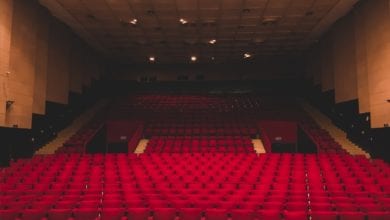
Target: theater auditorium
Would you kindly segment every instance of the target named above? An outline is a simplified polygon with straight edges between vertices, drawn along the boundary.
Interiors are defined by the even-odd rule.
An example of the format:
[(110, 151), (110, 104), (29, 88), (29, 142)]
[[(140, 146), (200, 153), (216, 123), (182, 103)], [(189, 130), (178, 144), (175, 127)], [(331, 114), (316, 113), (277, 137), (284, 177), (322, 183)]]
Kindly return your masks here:
[(390, 0), (0, 0), (0, 220), (390, 220)]

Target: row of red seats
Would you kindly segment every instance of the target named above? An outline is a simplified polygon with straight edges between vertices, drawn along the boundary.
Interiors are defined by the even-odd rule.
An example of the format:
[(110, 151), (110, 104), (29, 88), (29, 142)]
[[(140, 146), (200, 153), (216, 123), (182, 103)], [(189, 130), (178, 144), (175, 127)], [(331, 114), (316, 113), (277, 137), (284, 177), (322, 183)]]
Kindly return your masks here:
[(158, 137), (152, 137), (149, 141), (146, 148), (145, 153), (160, 152), (205, 152), (244, 152), (251, 153), (255, 152), (250, 138), (230, 137), (222, 138), (224, 137), (212, 137), (214, 138), (206, 137), (194, 137), (180, 138)]
[(316, 220), (386, 220), (390, 217), (389, 212), (377, 211), (364, 212), (356, 211), (287, 211), (280, 212), (279, 210), (261, 210), (255, 211), (247, 209), (208, 209), (204, 210), (199, 208), (182, 208), (178, 209), (174, 208), (132, 208), (128, 209), (122, 208), (104, 208), (100, 210), (92, 208), (68, 209), (48, 209), (40, 208), (38, 209), (26, 209), (21, 211), (15, 210), (0, 210), (0, 218), (3, 220), (13, 220), (17, 219), (28, 220), (40, 219), (57, 220), (94, 220), (98, 219), (107, 220), (179, 220), (233, 220), (237, 219), (242, 220), (259, 220), (263, 219), (284, 220), (306, 220), (304, 219)]

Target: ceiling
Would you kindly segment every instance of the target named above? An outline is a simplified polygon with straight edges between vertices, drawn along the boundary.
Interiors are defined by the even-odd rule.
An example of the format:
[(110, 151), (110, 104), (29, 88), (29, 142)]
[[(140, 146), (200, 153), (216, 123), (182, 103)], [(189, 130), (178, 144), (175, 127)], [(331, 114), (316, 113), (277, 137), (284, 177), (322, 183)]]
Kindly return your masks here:
[[(338, 19), (350, 10), (357, 0), (38, 0), (42, 5), (48, 8), (51, 13), (72, 28), (78, 35), (95, 48), (110, 57), (137, 63), (143, 63), (150, 62), (149, 57), (154, 55), (156, 63), (189, 63), (191, 56), (197, 56), (197, 62), (226, 62), (242, 60), (245, 52), (253, 55), (249, 59), (271, 55), (298, 53), (306, 48), (312, 43)], [(180, 22), (181, 18), (187, 20), (186, 25)], [(138, 20), (135, 25), (130, 22), (134, 19)], [(212, 39), (216, 40), (215, 44), (209, 43)]]

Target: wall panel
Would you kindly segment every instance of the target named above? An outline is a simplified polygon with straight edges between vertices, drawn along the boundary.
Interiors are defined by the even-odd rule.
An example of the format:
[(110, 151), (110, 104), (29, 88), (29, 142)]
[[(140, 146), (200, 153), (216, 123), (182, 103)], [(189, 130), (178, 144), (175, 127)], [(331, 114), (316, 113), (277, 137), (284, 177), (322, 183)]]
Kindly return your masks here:
[(40, 8), (38, 12), (37, 22), (36, 25), (37, 29), (36, 48), (35, 84), (34, 87), (33, 109), (33, 113), (38, 114), (45, 114), (46, 93), (47, 75), (48, 58), (49, 36), (49, 16), (44, 9)]
[(364, 113), (370, 112), (369, 92), (368, 83), (367, 61), (366, 44), (366, 34), (367, 28), (365, 22), (367, 14), (365, 8), (361, 6), (357, 7), (355, 13), (354, 12), (355, 24), (356, 56), (356, 65), (357, 81), (359, 112)]
[(333, 39), (333, 55), (334, 71), (335, 93), (335, 102), (337, 103), (357, 99), (356, 59), (355, 52), (355, 41), (354, 20), (353, 16), (347, 15), (335, 24)]
[(10, 71), (8, 85), (9, 99), (14, 101), (13, 105), (6, 111), (6, 126), (16, 126), (23, 128), (30, 128), (32, 121), (32, 110), (35, 75), (35, 60), (36, 45), (32, 42), (36, 42), (36, 14), (37, 8), (33, 1), (16, 0), (13, 2), (14, 6), (12, 29), (10, 55)]
[(52, 21), (50, 25), (49, 44), (49, 53), (47, 73), (47, 89), (46, 93), (48, 101), (64, 104), (68, 104), (69, 86), (69, 74), (70, 42), (69, 38), (70, 34), (68, 29), (61, 23), (57, 21)]
[(365, 16), (366, 22), (366, 42), (367, 64), (369, 96), (370, 109), (371, 113), (371, 128), (383, 127), (386, 123), (390, 125), (390, 104), (385, 100), (390, 99), (390, 24), (389, 1), (387, 0), (368, 1), (365, 6), (367, 11)]
[(12, 22), (13, 12), (13, 0), (1, 0), (0, 3), (0, 126), (5, 126), (5, 108), (6, 110), (5, 104), (7, 99), (8, 93), (8, 80), (9, 62), (11, 39)]

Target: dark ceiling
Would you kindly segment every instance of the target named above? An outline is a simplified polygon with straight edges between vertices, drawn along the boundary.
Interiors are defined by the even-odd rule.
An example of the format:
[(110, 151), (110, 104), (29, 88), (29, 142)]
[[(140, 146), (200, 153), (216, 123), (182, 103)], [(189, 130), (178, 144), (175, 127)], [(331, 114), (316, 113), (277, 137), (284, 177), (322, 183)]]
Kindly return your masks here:
[(186, 63), (191, 62), (191, 56), (197, 56), (196, 62), (204, 63), (213, 62), (227, 62), (243, 60), (245, 52), (252, 56), (248, 59), (264, 56), (300, 53), (319, 38), (335, 21), (347, 13), (358, 0), (38, 0), (42, 5), (48, 8), (51, 13), (69, 26), (82, 38), (95, 48), (107, 56), (138, 63), (150, 62), (149, 57), (153, 56), (158, 63)]

